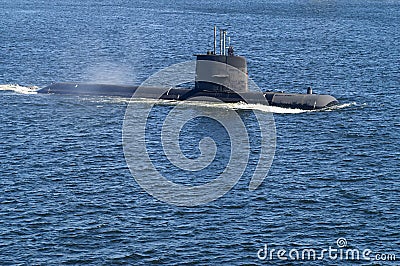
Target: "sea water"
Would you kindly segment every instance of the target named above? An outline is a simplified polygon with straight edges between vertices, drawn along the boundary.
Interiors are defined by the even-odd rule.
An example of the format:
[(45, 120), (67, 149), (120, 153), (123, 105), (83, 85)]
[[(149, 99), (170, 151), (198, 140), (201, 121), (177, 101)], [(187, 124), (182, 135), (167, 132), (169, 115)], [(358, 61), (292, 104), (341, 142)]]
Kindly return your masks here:
[[(288, 0), (266, 1), (123, 1), (42, 1), (4, 0), (0, 7), (0, 259), (1, 265), (48, 265), (73, 264), (80, 265), (217, 264), (232, 265), (285, 264), (296, 265), (303, 261), (307, 264), (397, 264), (387, 260), (400, 259), (400, 150), (399, 90), (400, 86), (400, 3), (396, 1), (294, 1)], [(276, 149), (271, 167), (262, 184), (254, 192), (247, 189), (251, 177), (245, 174), (233, 188), (222, 197), (196, 207), (180, 207), (155, 199), (139, 186), (125, 161), (122, 136), (124, 116), (129, 100), (109, 97), (69, 96), (35, 94), (35, 89), (55, 82), (64, 81), (139, 84), (152, 74), (173, 64), (193, 59), (193, 54), (213, 49), (212, 30), (214, 25), (227, 29), (236, 53), (248, 57), (249, 77), (263, 90), (278, 90), (303, 93), (309, 85), (318, 93), (331, 94), (339, 100), (340, 107), (316, 112), (275, 108), (266, 110), (259, 106), (187, 104), (184, 109), (190, 112), (198, 105), (208, 112), (234, 111), (244, 115), (251, 109), (273, 114), (276, 132)], [(183, 148), (189, 157), (199, 156), (199, 142), (202, 136), (219, 137), (225, 133), (205, 120), (182, 128)], [(160, 120), (171, 105), (160, 103), (152, 121)], [(176, 176), (185, 184), (205, 181), (180, 174)], [(219, 156), (229, 156), (229, 144), (220, 146)], [(138, 102), (138, 114), (150, 103)], [(161, 146), (151, 146), (148, 153), (156, 153)], [(208, 172), (204, 179), (212, 179), (217, 173)]]

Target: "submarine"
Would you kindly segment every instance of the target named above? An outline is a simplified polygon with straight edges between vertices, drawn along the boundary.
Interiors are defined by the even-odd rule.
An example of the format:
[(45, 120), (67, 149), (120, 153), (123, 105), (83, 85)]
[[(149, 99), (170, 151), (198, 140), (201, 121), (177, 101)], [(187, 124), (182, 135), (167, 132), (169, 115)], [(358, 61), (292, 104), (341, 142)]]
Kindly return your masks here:
[(290, 93), (270, 91), (259, 93), (249, 90), (247, 66), (246, 58), (235, 54), (233, 48), (230, 44), (226, 45), (227, 30), (224, 29), (220, 30), (220, 46), (219, 53), (217, 53), (217, 30), (214, 25), (214, 46), (212, 51), (208, 51), (204, 54), (196, 54), (195, 79), (194, 87), (173, 87), (169, 88), (163, 87), (151, 87), (88, 83), (63, 82), (55, 83), (40, 89), (36, 92), (55, 94), (111, 96), (131, 98), (134, 94), (136, 98), (158, 99), (179, 101), (203, 99), (207, 101), (214, 101), (229, 103), (245, 102), (251, 104), (266, 104), (270, 106), (274, 106), (286, 108), (294, 108), (306, 110), (313, 110), (327, 108), (338, 104), (339, 103), (333, 96), (313, 93), (311, 87), (308, 87), (306, 93)]

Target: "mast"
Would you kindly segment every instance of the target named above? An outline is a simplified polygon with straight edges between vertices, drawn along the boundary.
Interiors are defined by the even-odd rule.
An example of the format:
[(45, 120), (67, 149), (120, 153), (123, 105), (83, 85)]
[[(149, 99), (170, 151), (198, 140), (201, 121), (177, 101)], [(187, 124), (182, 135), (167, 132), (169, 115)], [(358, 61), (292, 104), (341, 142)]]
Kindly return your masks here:
[(220, 55), (224, 54), (223, 53), (223, 35), (222, 37), (223, 33), (223, 30), (220, 29)]
[(213, 52), (214, 56), (216, 53), (216, 48), (217, 44), (216, 42), (217, 40), (216, 39), (217, 35), (216, 37), (217, 32), (216, 34), (217, 30), (216, 25), (214, 25), (214, 43)]

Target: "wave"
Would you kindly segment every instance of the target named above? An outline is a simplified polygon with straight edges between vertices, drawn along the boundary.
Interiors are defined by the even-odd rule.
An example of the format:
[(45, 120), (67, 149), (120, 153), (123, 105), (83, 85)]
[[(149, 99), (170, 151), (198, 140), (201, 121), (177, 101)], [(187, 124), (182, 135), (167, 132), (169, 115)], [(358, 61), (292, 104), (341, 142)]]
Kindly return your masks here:
[(285, 108), (281, 107), (264, 105), (260, 104), (248, 104), (241, 102), (233, 104), (235, 109), (242, 110), (255, 110), (269, 113), (286, 114), (297, 114), (302, 113), (309, 112), (312, 110), (307, 110), (291, 108)]
[(179, 104), (183, 106), (197, 106), (213, 108), (229, 109), (240, 110), (254, 110), (268, 113), (287, 114), (295, 114), (307, 112), (311, 112), (313, 110), (307, 110), (286, 108), (274, 106), (270, 106), (261, 104), (248, 104), (243, 102), (233, 103), (210, 102), (198, 101), (176, 101), (164, 100), (142, 99), (131, 99), (129, 103), (152, 103), (156, 102), (161, 105), (174, 105)]
[(11, 91), (22, 94), (36, 94), (39, 87), (35, 86), (28, 86), (30, 87), (23, 86), (16, 84), (3, 84), (5, 85), (0, 85), (0, 91)]
[(355, 106), (359, 105), (355, 102), (350, 102), (352, 103), (344, 103), (333, 106), (326, 108), (320, 110), (324, 111), (333, 111), (346, 108)]
[(112, 103), (135, 104), (143, 104), (172, 105), (177, 105), (186, 106), (189, 108), (192, 106), (198, 106), (210, 108), (230, 109), (239, 110), (254, 110), (268, 113), (285, 114), (298, 114), (310, 112), (320, 112), (333, 111), (349, 107), (356, 106), (357, 102), (345, 103), (330, 107), (316, 110), (310, 110), (298, 109), (264, 105), (262, 104), (248, 104), (243, 102), (235, 103), (208, 102), (200, 101), (183, 101), (165, 100), (159, 99), (137, 98), (131, 98), (111, 97), (103, 96), (99, 97), (95, 96), (88, 96), (81, 99), (92, 102), (101, 103)]

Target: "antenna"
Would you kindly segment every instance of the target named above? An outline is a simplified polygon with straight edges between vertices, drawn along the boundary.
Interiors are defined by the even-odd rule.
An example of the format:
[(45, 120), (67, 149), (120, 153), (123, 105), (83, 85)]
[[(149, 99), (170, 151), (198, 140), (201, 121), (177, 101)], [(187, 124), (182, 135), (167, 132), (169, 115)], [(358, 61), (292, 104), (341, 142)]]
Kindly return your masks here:
[(214, 27), (214, 46), (213, 53), (215, 56), (216, 52), (216, 44), (217, 46), (216, 39), (216, 32), (217, 30), (215, 24)]
[(223, 55), (226, 55), (226, 40), (227, 30), (225, 29), (221, 30), (223, 31)]
[(223, 53), (223, 30), (220, 29), (220, 55), (224, 54)]

